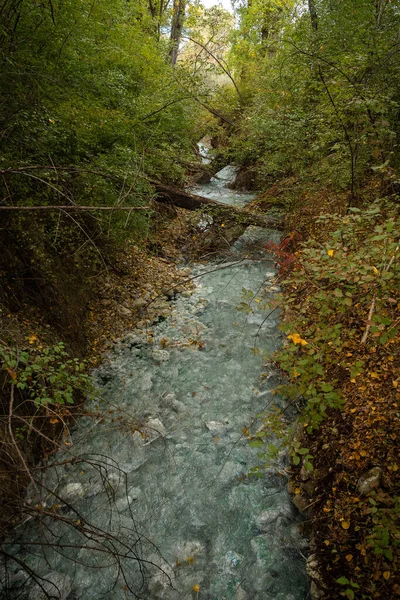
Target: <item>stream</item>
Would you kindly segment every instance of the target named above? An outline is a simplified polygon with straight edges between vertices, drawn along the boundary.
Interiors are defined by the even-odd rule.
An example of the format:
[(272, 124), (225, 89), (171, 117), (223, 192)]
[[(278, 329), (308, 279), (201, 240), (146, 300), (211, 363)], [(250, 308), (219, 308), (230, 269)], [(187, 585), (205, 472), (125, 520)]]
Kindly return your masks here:
[[(265, 252), (265, 242), (279, 239), (279, 233), (250, 226), (226, 255), (206, 265), (193, 265), (196, 288), (175, 298), (171, 316), (144, 331), (134, 330), (125, 336), (94, 375), (101, 397), (86, 406), (91, 415), (82, 417), (66, 439), (66, 450), (52, 457), (43, 473), (40, 493), (30, 488), (28, 500), (42, 511), (40, 518), (28, 519), (16, 529), (14, 542), (7, 551), (19, 561), (9, 560), (3, 575), (2, 599), (39, 600), (50, 597), (66, 600), (120, 600), (137, 597), (152, 600), (299, 600), (309, 597), (305, 566), (307, 544), (299, 532), (299, 517), (287, 494), (286, 455), (282, 450), (273, 465), (265, 469), (264, 478), (249, 476), (250, 467), (259, 464), (258, 449), (250, 446), (242, 430), (272, 403), (271, 389), (279, 382), (279, 374), (251, 349), (257, 345), (271, 354), (280, 344), (276, 310), (267, 320), (264, 310), (248, 314), (237, 310), (245, 288), (271, 296), (276, 292), (275, 271)], [(232, 191), (227, 186), (235, 174), (235, 167), (225, 167), (210, 183), (196, 187), (196, 193), (236, 206), (243, 205), (255, 196)]]

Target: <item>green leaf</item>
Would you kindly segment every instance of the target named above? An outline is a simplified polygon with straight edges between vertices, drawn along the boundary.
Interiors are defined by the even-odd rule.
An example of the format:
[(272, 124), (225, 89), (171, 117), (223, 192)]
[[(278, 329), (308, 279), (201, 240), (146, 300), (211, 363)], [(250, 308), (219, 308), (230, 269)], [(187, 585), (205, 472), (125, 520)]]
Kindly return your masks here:
[(336, 580), (340, 585), (349, 585), (350, 583), (350, 581), (345, 577), (341, 577)]
[(300, 448), (297, 452), (298, 454), (303, 455), (307, 454), (309, 451), (309, 449), (307, 448)]
[(249, 443), (250, 446), (255, 447), (262, 447), (264, 445), (262, 441), (263, 440), (257, 439), (255, 440), (251, 440)]

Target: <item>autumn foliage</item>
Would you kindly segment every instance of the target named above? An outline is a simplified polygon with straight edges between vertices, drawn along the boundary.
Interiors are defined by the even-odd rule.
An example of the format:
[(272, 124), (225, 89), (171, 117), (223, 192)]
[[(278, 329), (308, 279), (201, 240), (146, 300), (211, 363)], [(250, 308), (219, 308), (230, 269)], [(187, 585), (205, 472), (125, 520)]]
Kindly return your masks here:
[[(400, 435), (399, 417), (400, 351), (399, 342), (400, 304), (398, 292), (400, 288), (400, 211), (397, 203), (381, 200), (362, 210), (354, 209), (347, 215), (329, 215), (319, 218), (319, 231), (313, 238), (302, 244), (291, 262), (280, 249), (279, 262), (285, 291), (281, 299), (284, 310), (283, 330), (287, 340), (275, 358), (289, 378), (279, 391), (291, 401), (302, 402), (302, 415), (292, 451), (293, 463), (303, 467), (296, 490), (305, 495), (305, 503), (312, 506), (316, 552), (325, 574), (323, 598), (396, 598), (400, 591), (396, 575), (399, 569), (399, 544), (398, 521), (400, 517), (398, 444)], [(371, 489), (363, 488), (359, 480), (374, 469), (378, 476)], [(287, 266), (295, 263), (296, 268), (288, 271)]]

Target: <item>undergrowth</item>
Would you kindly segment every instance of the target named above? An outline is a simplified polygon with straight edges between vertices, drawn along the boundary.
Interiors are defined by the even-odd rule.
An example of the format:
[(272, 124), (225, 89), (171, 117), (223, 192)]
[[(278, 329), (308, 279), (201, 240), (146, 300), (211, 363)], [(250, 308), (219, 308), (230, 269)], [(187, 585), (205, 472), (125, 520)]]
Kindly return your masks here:
[[(302, 470), (294, 476), (298, 483), (294, 493), (306, 495), (305, 505), (311, 505), (315, 525), (313, 535), (319, 562), (324, 571), (323, 598), (393, 598), (400, 590), (396, 577), (399, 560), (399, 482), (398, 445), (400, 434), (398, 405), (400, 374), (399, 328), (400, 306), (398, 291), (400, 287), (400, 210), (396, 200), (381, 199), (362, 209), (353, 207), (346, 215), (335, 214), (319, 216), (313, 237), (297, 246), (294, 234), (279, 244), (267, 247), (275, 257), (283, 290), (268, 307), (247, 292), (240, 308), (251, 311), (256, 306), (269, 311), (278, 305), (284, 308), (281, 328), (285, 339), (273, 358), (285, 375), (283, 382), (274, 392), (287, 400), (287, 406), (294, 404), (301, 410), (295, 430), (286, 424), (285, 411), (277, 406), (268, 414), (260, 415), (262, 426), (254, 435), (249, 435), (250, 443), (259, 448), (260, 466), (253, 471), (261, 477), (265, 466), (276, 454), (276, 447), (269, 442), (271, 433), (288, 443), (294, 467)], [(359, 478), (373, 469), (379, 474), (379, 479), (369, 491), (362, 491)]]

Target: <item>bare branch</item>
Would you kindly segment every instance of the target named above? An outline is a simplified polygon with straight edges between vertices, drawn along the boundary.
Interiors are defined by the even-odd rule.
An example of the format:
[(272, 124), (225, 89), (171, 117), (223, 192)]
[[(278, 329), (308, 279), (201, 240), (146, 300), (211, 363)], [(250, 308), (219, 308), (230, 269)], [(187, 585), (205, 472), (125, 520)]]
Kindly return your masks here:
[(151, 210), (151, 206), (147, 205), (131, 207), (111, 206), (113, 207), (105, 206), (89, 206), (69, 205), (65, 206), (53, 205), (48, 206), (0, 206), (0, 211), (47, 211), (51, 210), (74, 211), (123, 211), (146, 210)]

